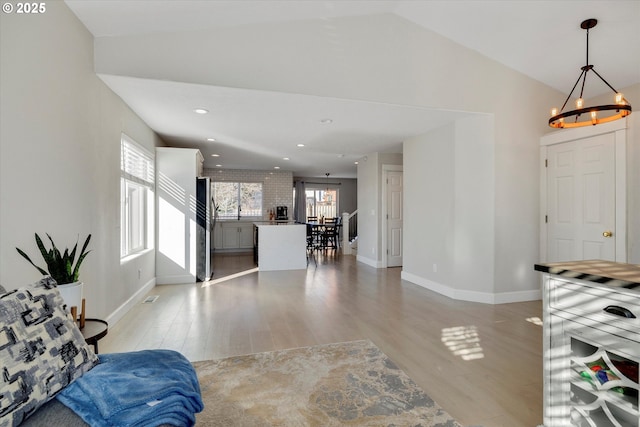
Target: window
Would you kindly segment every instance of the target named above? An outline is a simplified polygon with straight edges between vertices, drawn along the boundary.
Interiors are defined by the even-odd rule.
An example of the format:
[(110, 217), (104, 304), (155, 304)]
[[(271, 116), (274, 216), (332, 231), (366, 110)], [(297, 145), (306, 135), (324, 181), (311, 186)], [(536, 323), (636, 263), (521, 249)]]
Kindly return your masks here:
[(213, 182), (213, 196), (217, 209), (219, 219), (239, 219), (242, 217), (262, 217), (262, 183), (217, 182)]
[(306, 197), (306, 216), (317, 216), (318, 218), (323, 217), (328, 218), (337, 217), (338, 208), (337, 204), (338, 196), (338, 189), (323, 188), (325, 189), (305, 189)]
[(152, 242), (154, 194), (154, 160), (152, 154), (137, 144), (123, 133), (121, 140), (121, 258), (136, 253), (153, 246)]

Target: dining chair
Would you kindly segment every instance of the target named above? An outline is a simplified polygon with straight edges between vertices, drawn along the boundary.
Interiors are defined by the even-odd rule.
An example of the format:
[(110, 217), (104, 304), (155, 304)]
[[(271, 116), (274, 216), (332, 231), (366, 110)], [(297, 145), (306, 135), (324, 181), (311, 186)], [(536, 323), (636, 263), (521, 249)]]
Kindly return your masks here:
[(333, 224), (327, 224), (325, 221), (325, 226), (321, 238), (322, 242), (322, 246), (324, 250), (331, 249), (336, 250), (338, 249), (339, 241), (338, 237), (339, 231), (339, 225)]
[(317, 238), (316, 234), (314, 232), (314, 226), (310, 224), (306, 224), (306, 255), (307, 267), (310, 259), (312, 257), (317, 267), (317, 260), (314, 252), (318, 249)]

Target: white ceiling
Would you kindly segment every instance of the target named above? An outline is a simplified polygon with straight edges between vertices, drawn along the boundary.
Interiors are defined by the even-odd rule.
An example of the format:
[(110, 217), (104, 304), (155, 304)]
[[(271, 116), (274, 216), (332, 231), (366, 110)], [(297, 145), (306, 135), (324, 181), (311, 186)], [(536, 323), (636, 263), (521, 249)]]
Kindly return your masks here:
[[(199, 1), (141, 0), (66, 0), (67, 4), (95, 37), (179, 32), (254, 24), (391, 13), (429, 29), (563, 92), (568, 94), (585, 60), (585, 32), (579, 28), (580, 21), (593, 17), (600, 21), (590, 37), (590, 62), (597, 65), (598, 72), (616, 87), (626, 87), (640, 82), (640, 0), (572, 0), (488, 1), (482, 0), (344, 1), (203, 0)], [(310, 96), (218, 87), (105, 75), (100, 77), (152, 128), (172, 145), (201, 148), (206, 157), (206, 167), (269, 169), (278, 166), (283, 170), (292, 170), (296, 176), (323, 176), (329, 171), (333, 177), (355, 177), (354, 161), (371, 152), (401, 152), (401, 140), (427, 131), (462, 116), (462, 113)], [(216, 105), (216, 136), (220, 141), (213, 145), (202, 140), (206, 117), (189, 113), (194, 105)], [(332, 124), (320, 124), (320, 118), (333, 118)], [(305, 148), (291, 149), (298, 143), (305, 143)]]

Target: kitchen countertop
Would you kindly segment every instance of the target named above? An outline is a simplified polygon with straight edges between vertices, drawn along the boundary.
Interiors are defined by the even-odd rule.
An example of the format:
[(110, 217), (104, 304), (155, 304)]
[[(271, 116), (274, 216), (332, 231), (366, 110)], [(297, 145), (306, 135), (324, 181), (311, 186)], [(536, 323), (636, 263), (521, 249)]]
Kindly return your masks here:
[(586, 260), (580, 261), (545, 263), (535, 264), (534, 270), (572, 279), (576, 279), (603, 284), (614, 287), (640, 290), (640, 266), (636, 265), (602, 260)]
[(269, 220), (265, 221), (253, 221), (254, 225), (259, 226), (280, 225), (302, 225), (304, 224), (299, 224), (296, 222), (292, 220)]

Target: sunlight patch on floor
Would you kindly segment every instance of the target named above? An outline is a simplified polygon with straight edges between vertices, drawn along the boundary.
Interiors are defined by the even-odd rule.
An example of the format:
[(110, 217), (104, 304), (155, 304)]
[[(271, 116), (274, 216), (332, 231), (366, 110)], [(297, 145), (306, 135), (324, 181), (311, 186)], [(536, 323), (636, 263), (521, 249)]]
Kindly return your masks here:
[(251, 269), (243, 271), (217, 279), (208, 281), (203, 283), (202, 286), (203, 288), (236, 278), (239, 277), (257, 272), (259, 271), (258, 267), (256, 267)]
[(465, 361), (484, 358), (483, 350), (480, 344), (480, 338), (477, 330), (477, 326), (462, 326), (442, 329), (441, 340), (449, 349), (454, 355), (461, 357)]
[(543, 324), (542, 320), (538, 317), (529, 317), (531, 318), (527, 318), (526, 321), (534, 324), (539, 326), (543, 326)]

